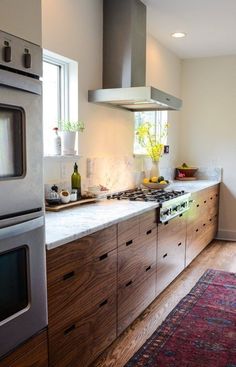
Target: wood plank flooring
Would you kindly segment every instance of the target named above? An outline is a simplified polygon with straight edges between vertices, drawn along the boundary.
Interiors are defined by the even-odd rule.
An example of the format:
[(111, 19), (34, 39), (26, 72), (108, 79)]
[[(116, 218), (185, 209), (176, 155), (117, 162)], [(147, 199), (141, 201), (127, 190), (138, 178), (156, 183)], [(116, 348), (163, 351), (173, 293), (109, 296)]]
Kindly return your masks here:
[(236, 242), (213, 241), (167, 288), (140, 316), (92, 365), (92, 367), (122, 367), (153, 333), (170, 312), (178, 303), (192, 288), (205, 271), (209, 268), (228, 271), (232, 272), (236, 272)]

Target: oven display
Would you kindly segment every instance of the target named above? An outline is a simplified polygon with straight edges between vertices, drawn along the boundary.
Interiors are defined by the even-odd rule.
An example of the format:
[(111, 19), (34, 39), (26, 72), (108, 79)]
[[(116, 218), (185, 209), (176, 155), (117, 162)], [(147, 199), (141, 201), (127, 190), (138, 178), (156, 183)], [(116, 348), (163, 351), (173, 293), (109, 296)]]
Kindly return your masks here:
[(24, 147), (25, 141), (24, 137), (25, 133), (24, 131), (25, 115), (23, 109), (14, 106), (4, 105), (0, 105), (0, 180), (15, 177), (15, 178), (24, 176), (25, 172), (25, 145)]
[(21, 247), (4, 253), (0, 254), (0, 323), (27, 307), (28, 303), (28, 286), (27, 263), (27, 247)]

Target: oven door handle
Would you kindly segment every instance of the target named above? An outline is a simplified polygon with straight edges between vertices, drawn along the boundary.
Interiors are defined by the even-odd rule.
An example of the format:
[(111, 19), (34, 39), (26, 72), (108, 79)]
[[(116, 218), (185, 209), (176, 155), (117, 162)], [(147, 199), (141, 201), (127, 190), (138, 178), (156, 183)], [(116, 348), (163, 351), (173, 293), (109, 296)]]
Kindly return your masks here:
[(21, 235), (27, 232), (34, 230), (43, 226), (44, 226), (44, 217), (42, 216), (35, 219), (30, 220), (25, 222), (13, 225), (5, 228), (1, 228), (0, 231), (0, 241), (6, 239), (10, 237), (17, 236)]
[(25, 91), (35, 94), (41, 95), (42, 93), (42, 83), (40, 80), (25, 76), (12, 72), (5, 70), (0, 69), (0, 85)]

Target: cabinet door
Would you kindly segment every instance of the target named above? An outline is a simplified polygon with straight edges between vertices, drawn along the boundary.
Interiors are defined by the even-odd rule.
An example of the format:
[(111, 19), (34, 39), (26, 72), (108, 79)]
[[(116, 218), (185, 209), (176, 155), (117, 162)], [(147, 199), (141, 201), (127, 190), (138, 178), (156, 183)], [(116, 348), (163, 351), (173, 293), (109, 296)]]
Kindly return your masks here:
[(131, 241), (127, 241), (125, 244), (121, 245), (118, 249), (118, 287), (121, 287), (125, 284), (131, 280), (133, 281), (138, 278), (151, 266), (153, 267), (156, 266), (157, 234), (157, 228), (147, 230), (144, 234)]
[(49, 357), (51, 367), (87, 367), (105, 348), (109, 346), (116, 337), (116, 295), (113, 294), (102, 300), (89, 309), (86, 309), (81, 317), (70, 321), (50, 336)]
[(167, 234), (163, 231), (158, 234), (158, 239), (157, 262), (157, 272), (156, 291), (156, 295), (160, 294), (178, 275), (185, 267), (185, 250), (186, 232), (186, 228), (184, 225), (181, 230), (176, 232), (172, 235), (170, 235), (170, 228)]
[(0, 361), (0, 367), (33, 367), (31, 366), (38, 367), (48, 367), (48, 357), (47, 334), (47, 330), (44, 331), (33, 337), (13, 351), (12, 353)]
[(140, 278), (133, 281), (131, 280), (125, 284), (122, 288), (119, 288), (118, 293), (118, 336), (140, 315), (155, 298), (156, 276), (156, 266), (155, 269), (151, 268), (143, 274)]

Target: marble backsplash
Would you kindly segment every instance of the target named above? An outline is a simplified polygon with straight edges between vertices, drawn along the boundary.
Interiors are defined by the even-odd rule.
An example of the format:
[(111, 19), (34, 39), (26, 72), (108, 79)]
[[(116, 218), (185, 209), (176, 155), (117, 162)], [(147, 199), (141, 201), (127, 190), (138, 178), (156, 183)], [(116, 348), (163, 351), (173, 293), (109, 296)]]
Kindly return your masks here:
[[(111, 192), (123, 190), (139, 186), (144, 177), (149, 177), (150, 168), (152, 164), (150, 158), (145, 158), (141, 156), (134, 157), (132, 156), (113, 156), (111, 157), (93, 157), (79, 160), (79, 170), (82, 174), (82, 192), (85, 193), (88, 189), (88, 187), (101, 185), (105, 187)], [(52, 166), (52, 161), (45, 162), (45, 195), (47, 196), (51, 186), (55, 183), (60, 189), (71, 189), (70, 179), (73, 168), (74, 159), (69, 160), (53, 162), (53, 168)], [(222, 175), (222, 168), (217, 168), (199, 167), (196, 177), (202, 180), (206, 179), (218, 181), (221, 181)], [(175, 176), (175, 168), (165, 167), (163, 168), (160, 161), (160, 172), (167, 180), (173, 180)]]

